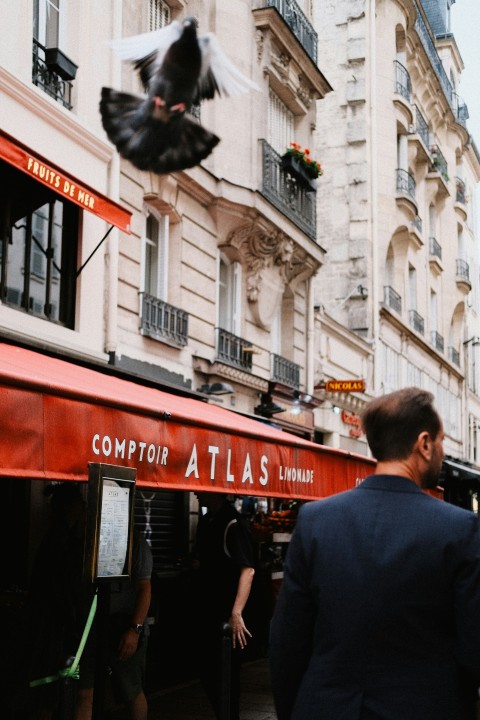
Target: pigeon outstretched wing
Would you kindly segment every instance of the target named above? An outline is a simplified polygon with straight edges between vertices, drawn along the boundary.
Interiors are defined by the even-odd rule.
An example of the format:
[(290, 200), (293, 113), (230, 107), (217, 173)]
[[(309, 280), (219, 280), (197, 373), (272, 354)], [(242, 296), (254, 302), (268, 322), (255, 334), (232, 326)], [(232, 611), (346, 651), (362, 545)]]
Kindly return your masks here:
[(251, 80), (238, 69), (224, 51), (215, 35), (211, 32), (199, 37), (199, 44), (202, 55), (202, 64), (200, 74), (196, 101), (213, 98), (216, 93), (227, 97), (241, 95), (251, 90), (259, 90), (258, 85)]
[(236, 68), (212, 33), (197, 38), (197, 22), (192, 18), (188, 18), (181, 23), (174, 21), (163, 29), (111, 42), (111, 47), (125, 60), (133, 63), (147, 92), (144, 96), (137, 96), (107, 88), (102, 89), (100, 108), (103, 126), (109, 138), (120, 154), (138, 168), (159, 173), (167, 173), (192, 167), (208, 156), (219, 141), (218, 137), (201, 126), (188, 112), (192, 105), (203, 99), (211, 99), (217, 94), (224, 96), (238, 95), (258, 87)]

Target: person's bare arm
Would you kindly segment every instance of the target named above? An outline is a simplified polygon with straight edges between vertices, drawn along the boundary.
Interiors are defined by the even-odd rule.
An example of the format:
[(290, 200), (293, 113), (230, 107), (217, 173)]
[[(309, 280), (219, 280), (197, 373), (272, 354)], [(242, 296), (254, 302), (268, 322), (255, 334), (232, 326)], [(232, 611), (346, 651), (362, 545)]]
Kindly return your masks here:
[(229, 623), (232, 628), (232, 642), (234, 649), (238, 645), (243, 649), (247, 643), (247, 636), (252, 637), (244, 622), (242, 613), (249, 597), (255, 571), (252, 567), (243, 567), (240, 576), (238, 584), (237, 593), (231, 613)]
[[(151, 582), (148, 578), (147, 580), (138, 580), (136, 584), (137, 593), (134, 611), (131, 619), (132, 625), (143, 624), (148, 614), (151, 600)], [(128, 628), (123, 634), (120, 640), (119, 647), (119, 653), (120, 659), (125, 660), (132, 656), (136, 651), (139, 639), (139, 634), (132, 628)]]

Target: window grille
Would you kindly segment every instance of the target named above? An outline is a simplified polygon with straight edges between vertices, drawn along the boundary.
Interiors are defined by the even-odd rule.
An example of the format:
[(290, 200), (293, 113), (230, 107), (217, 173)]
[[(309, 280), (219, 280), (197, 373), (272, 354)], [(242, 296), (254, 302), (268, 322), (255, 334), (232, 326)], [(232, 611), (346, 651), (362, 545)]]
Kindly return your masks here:
[(150, 0), (149, 11), (149, 31), (153, 31), (166, 26), (171, 22), (171, 14), (170, 7), (162, 0)]

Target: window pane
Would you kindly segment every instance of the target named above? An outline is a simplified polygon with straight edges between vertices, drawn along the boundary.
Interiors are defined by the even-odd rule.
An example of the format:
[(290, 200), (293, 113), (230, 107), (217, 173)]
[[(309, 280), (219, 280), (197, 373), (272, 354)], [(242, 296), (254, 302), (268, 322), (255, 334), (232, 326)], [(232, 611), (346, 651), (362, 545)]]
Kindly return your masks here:
[(5, 298), (6, 302), (17, 306), (21, 306), (23, 302), (24, 276), (23, 270), (24, 266), (26, 241), (27, 217), (18, 220), (12, 228), (12, 244), (7, 247), (6, 291)]
[(294, 139), (294, 125), (293, 114), (276, 94), (271, 89), (269, 94), (268, 117), (268, 142), (278, 153), (283, 154), (290, 144)]
[(53, 252), (50, 271), (51, 275), (50, 280), (50, 320), (54, 321), (58, 321), (59, 317), (61, 298), (61, 275), (60, 271), (62, 267), (62, 245), (63, 223), (63, 203), (56, 201), (54, 205), (53, 230), (52, 233), (52, 248)]
[(0, 181), (4, 189), (0, 211), (0, 220), (6, 229), (6, 236), (11, 238), (11, 242), (5, 243), (0, 257), (1, 267), (0, 295), (6, 303), (70, 327), (74, 327), (75, 307), (79, 209), (42, 184), (36, 182), (19, 171), (0, 161)]
[(60, 0), (47, 0), (46, 7), (46, 47), (58, 47), (59, 11), (59, 4)]
[(145, 265), (145, 292), (155, 297), (158, 297), (158, 250), (159, 228), (159, 224), (157, 220), (153, 215), (149, 215), (146, 222), (146, 238)]

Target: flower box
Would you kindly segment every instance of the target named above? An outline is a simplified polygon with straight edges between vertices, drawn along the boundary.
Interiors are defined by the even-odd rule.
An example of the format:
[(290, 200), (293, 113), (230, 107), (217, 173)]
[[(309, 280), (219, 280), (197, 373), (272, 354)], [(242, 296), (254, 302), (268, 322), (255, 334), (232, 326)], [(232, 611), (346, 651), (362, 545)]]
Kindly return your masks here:
[(282, 156), (281, 163), (282, 168), (288, 172), (298, 183), (301, 186), (305, 188), (308, 192), (312, 192), (316, 191), (316, 183), (314, 178), (309, 175), (307, 170), (301, 160), (293, 155), (287, 153)]
[(45, 48), (45, 62), (49, 70), (55, 72), (64, 80), (70, 81), (75, 79), (78, 66), (72, 61), (58, 48)]

